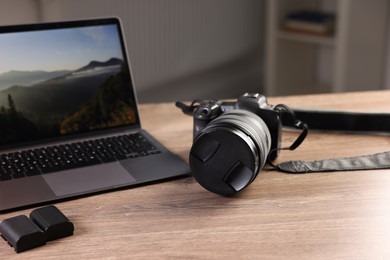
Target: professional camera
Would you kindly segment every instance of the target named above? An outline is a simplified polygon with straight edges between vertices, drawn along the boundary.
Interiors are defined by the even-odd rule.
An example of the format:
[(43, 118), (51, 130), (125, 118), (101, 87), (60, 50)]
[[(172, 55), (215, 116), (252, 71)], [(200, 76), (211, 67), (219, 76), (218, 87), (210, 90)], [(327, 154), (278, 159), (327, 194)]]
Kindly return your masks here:
[[(200, 101), (196, 99), (189, 107), (180, 102), (175, 103), (187, 114), (194, 116), (194, 127), (193, 131), (194, 141), (190, 152), (189, 161), (195, 179), (207, 190), (224, 195), (231, 195), (241, 190), (250, 184), (256, 177), (267, 161), (271, 162), (276, 158), (281, 142), (281, 114), (290, 110), (286, 105), (278, 105), (274, 107), (268, 104), (265, 95), (247, 93), (238, 98), (238, 102), (224, 102), (213, 100)], [(299, 142), (296, 147), (303, 141), (304, 136)]]

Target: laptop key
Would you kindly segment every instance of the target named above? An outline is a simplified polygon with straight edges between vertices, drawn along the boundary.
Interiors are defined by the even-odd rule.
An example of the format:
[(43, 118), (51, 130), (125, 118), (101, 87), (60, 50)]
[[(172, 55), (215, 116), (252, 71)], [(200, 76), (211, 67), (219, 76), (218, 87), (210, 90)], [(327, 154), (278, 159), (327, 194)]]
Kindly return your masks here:
[(29, 170), (25, 172), (26, 176), (31, 176), (40, 175), (41, 173), (42, 172), (37, 169), (33, 169), (35, 170)]
[(78, 162), (75, 162), (64, 165), (58, 166), (48, 166), (43, 169), (42, 170), (43, 173), (51, 173), (64, 170), (68, 170), (76, 168), (87, 167), (85, 166), (90, 166), (102, 163), (101, 161), (97, 159), (92, 159), (94, 160), (78, 160)]
[(5, 181), (10, 180), (13, 178), (9, 175), (4, 175), (6, 176), (1, 175), (0, 177), (0, 181)]
[(11, 174), (5, 173), (1, 173), (0, 176), (0, 181), (2, 181), (11, 180), (12, 178)]
[(27, 176), (22, 172), (17, 172), (13, 174), (12, 173), (12, 177), (16, 179), (17, 178), (22, 178)]

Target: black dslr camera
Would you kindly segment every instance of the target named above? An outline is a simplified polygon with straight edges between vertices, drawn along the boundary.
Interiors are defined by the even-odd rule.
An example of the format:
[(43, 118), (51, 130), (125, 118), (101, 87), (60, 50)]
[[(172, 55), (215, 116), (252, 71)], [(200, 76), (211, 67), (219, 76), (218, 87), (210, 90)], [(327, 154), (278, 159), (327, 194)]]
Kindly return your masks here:
[(185, 113), (194, 116), (194, 127), (193, 131), (194, 141), (190, 153), (189, 160), (193, 175), (202, 186), (210, 191), (224, 195), (234, 194), (249, 185), (255, 178), (267, 161), (271, 162), (277, 157), (277, 153), (280, 148), (282, 123), (281, 115), (290, 109), (284, 105), (278, 105), (274, 107), (268, 104), (265, 95), (247, 93), (238, 98), (238, 102), (225, 102), (210, 100), (203, 101), (195, 100), (189, 107), (180, 102), (175, 103)]

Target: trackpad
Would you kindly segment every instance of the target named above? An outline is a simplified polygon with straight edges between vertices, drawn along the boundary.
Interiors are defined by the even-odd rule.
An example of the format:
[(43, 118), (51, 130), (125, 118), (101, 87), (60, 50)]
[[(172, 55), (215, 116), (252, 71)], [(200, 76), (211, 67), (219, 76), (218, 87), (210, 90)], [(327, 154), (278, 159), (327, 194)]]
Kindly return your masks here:
[(66, 196), (72, 194), (80, 194), (122, 186), (136, 181), (134, 177), (122, 166), (117, 162), (114, 163), (102, 164), (94, 166), (70, 170), (62, 172), (43, 175), (44, 179), (48, 184), (56, 196)]

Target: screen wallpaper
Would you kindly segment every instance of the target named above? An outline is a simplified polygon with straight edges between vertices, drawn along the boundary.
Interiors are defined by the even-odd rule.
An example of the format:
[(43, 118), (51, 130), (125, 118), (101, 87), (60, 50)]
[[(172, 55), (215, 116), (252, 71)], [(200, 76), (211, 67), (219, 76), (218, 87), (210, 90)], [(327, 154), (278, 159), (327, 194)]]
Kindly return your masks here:
[(47, 30), (0, 34), (0, 144), (7, 144), (35, 140), (44, 138), (70, 134), (131, 124), (137, 122), (134, 97), (131, 88), (131, 82), (128, 68), (124, 58), (116, 25), (97, 25), (99, 26), (81, 27), (67, 29)]

